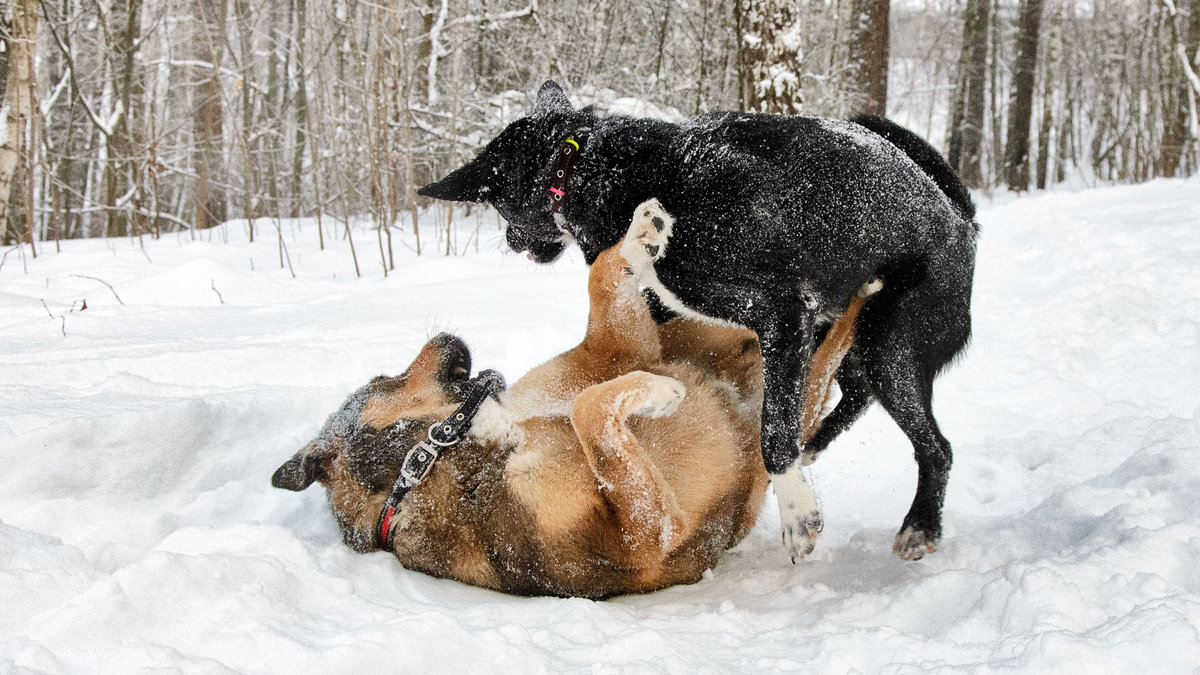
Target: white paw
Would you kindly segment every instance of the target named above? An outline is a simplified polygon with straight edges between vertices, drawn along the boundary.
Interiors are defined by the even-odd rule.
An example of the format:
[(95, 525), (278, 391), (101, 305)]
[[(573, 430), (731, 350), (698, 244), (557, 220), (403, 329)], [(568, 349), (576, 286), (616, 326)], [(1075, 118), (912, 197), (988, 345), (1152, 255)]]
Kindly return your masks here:
[(630, 227), (622, 242), (620, 251), (622, 256), (635, 272), (646, 268), (665, 255), (665, 249), (672, 232), (674, 219), (662, 206), (657, 199), (649, 199), (636, 207)]
[(642, 400), (633, 414), (642, 415), (653, 418), (663, 417), (671, 414), (676, 410), (686, 395), (686, 389), (683, 384), (673, 378), (646, 373), (649, 381), (642, 394)]
[(796, 462), (782, 474), (770, 476), (778, 502), (781, 520), (782, 544), (794, 563), (811, 553), (814, 549), (817, 536), (823, 528), (823, 519), (819, 511), (815, 497), (802, 472), (800, 462)]
[(800, 465), (804, 467), (810, 466), (812, 464), (818, 459), (822, 451), (811, 451), (805, 448), (801, 453), (799, 460)]
[(903, 559), (912, 561), (920, 560), (925, 554), (936, 552), (937, 540), (929, 537), (924, 531), (916, 530), (910, 527), (906, 527), (896, 536), (893, 548), (893, 552)]
[(878, 278), (873, 278), (872, 280), (865, 284), (857, 291), (856, 296), (860, 298), (867, 298), (881, 290), (884, 285), (882, 280)]

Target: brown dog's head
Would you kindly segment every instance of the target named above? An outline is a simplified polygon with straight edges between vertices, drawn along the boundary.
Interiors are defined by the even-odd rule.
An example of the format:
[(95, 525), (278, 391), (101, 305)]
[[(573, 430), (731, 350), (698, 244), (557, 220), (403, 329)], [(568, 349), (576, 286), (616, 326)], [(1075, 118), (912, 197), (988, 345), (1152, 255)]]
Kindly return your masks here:
[[(461, 403), (467, 392), (471, 362), (469, 350), (460, 338), (443, 333), (430, 340), (405, 372), (397, 377), (379, 376), (352, 394), (336, 413), (331, 414), (318, 435), (274, 472), (272, 486), (300, 492), (316, 481), (324, 485), (345, 543), (357, 551), (363, 552), (375, 549), (374, 525), (397, 477), (407, 451), (426, 437), (428, 427), (442, 419)], [(401, 509), (423, 501), (418, 497), (424, 482), (402, 502)]]

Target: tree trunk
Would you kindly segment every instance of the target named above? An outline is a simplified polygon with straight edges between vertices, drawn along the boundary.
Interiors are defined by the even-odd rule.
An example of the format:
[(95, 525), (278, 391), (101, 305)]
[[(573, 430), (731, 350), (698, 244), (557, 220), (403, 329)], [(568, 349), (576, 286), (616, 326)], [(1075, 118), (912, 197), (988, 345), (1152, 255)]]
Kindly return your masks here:
[(740, 101), (743, 110), (758, 112), (796, 114), (801, 112), (803, 103), (801, 88), (801, 57), (795, 37), (800, 29), (794, 4), (785, 0), (739, 0), (734, 5), (735, 22), (738, 41), (737, 51)]
[(1038, 45), (1042, 10), (1042, 0), (1023, 0), (1020, 15), (1017, 42), (1017, 52), (1013, 77), (1013, 88), (1009, 100), (1009, 112), (1007, 141), (1004, 166), (1005, 180), (1011, 191), (1023, 191), (1029, 188), (1029, 142)]
[(1036, 173), (1036, 185), (1038, 190), (1044, 190), (1047, 184), (1050, 150), (1050, 137), (1053, 124), (1054, 92), (1054, 81), (1057, 74), (1057, 60), (1059, 48), (1059, 26), (1061, 15), (1055, 10), (1052, 15), (1047, 43), (1047, 52), (1043, 77), (1042, 116), (1038, 137), (1038, 151)]
[(854, 81), (859, 98), (858, 112), (886, 116), (889, 52), (889, 0), (851, 0), (851, 35), (849, 47), (849, 59), (854, 75)]
[(1172, 38), (1172, 49), (1177, 58), (1171, 59), (1171, 73), (1177, 73), (1177, 84), (1171, 84), (1166, 104), (1168, 108), (1163, 133), (1160, 172), (1162, 176), (1175, 177), (1185, 158), (1189, 145), (1189, 139), (1194, 142), (1200, 125), (1198, 105), (1200, 101), (1200, 80), (1195, 80), (1197, 71), (1196, 63), (1189, 63), (1189, 59), (1195, 60), (1200, 52), (1200, 0), (1189, 0), (1189, 21), (1186, 39), (1180, 35), (1180, 23), (1175, 5), (1163, 0), (1167, 6)]
[(958, 172), (961, 180), (969, 188), (981, 188), (981, 157), (985, 107), (990, 0), (967, 0), (958, 79), (954, 99), (948, 144), (948, 161)]
[(223, 107), (220, 71), (226, 27), (226, 0), (193, 0), (193, 10), (196, 27), (192, 34), (194, 59), (198, 62), (211, 65), (195, 67), (195, 76), (198, 84), (193, 95), (194, 164), (197, 175), (194, 194), (194, 226), (199, 229), (207, 229), (227, 220), (226, 197), (223, 188), (213, 185), (213, 177), (224, 177), (223, 144)]
[(248, 232), (250, 241), (254, 241), (255, 230), (254, 221), (258, 217), (256, 180), (257, 176), (257, 163), (251, 140), (254, 129), (254, 104), (252, 96), (254, 71), (252, 58), (253, 50), (253, 34), (250, 23), (251, 10), (249, 0), (233, 0), (234, 13), (238, 28), (239, 61), (238, 65), (241, 77), (239, 85), (241, 114), (240, 142), (242, 158), (243, 216), (247, 222)]
[[(9, 216), (12, 203), (22, 201), (23, 182), (13, 180), (19, 164), (33, 148), (27, 133), (31, 125), (34, 109), (35, 58), (37, 31), (38, 0), (20, 0), (12, 6), (11, 37), (7, 44), (8, 65), (4, 95), (4, 124), (7, 132), (4, 143), (0, 147), (0, 244), (16, 240), (15, 233), (9, 231)], [(33, 222), (31, 204), (27, 204), (24, 210), (24, 233), (29, 244), (33, 248)]]
[(144, 86), (135, 56), (140, 49), (142, 0), (115, 0), (109, 17), (111, 42), (108, 48), (114, 80), (114, 94), (119, 110), (109, 138), (109, 155), (103, 170), (101, 193), (101, 202), (105, 209), (106, 236), (123, 236), (132, 232), (132, 214), (138, 203), (135, 153), (139, 151), (134, 136), (136, 128), (134, 112), (141, 109)]
[[(294, 134), (291, 208), (290, 217), (297, 218), (302, 215), (302, 182), (303, 160), (305, 148), (308, 144), (306, 134), (309, 123), (306, 60), (306, 34), (308, 17), (306, 0), (295, 0), (296, 29), (295, 34), (297, 89), (295, 102), (296, 112), (296, 125)], [(323, 233), (321, 233), (322, 243), (323, 249)]]
[(261, 100), (259, 121), (257, 125), (259, 154), (267, 165), (263, 176), (266, 192), (263, 211), (277, 217), (280, 211), (279, 171), (285, 164), (283, 157), (283, 118), (286, 113), (287, 89), (286, 58), (290, 31), (287, 22), (291, 15), (285, 11), (285, 0), (272, 0), (267, 7), (259, 9), (268, 13), (269, 23), (267, 44), (268, 50), (266, 67), (267, 77), (267, 91)]

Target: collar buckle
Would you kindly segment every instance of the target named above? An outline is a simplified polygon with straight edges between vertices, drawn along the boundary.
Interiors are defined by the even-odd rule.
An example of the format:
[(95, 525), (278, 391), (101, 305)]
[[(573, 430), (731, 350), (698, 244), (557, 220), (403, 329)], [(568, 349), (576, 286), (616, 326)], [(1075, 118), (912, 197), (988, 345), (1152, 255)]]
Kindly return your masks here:
[(428, 441), (423, 441), (418, 443), (409, 450), (404, 459), (400, 473), (410, 486), (416, 486), (428, 475), (439, 455), (439, 451), (435, 444)]

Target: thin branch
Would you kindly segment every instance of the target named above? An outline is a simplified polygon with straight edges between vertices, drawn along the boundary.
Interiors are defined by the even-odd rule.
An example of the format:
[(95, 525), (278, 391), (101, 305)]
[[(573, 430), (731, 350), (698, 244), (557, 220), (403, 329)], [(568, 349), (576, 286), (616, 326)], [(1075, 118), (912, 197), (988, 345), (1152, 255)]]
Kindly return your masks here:
[(111, 127), (106, 125), (100, 120), (83, 95), (83, 91), (77, 79), (73, 56), (69, 47), (64, 43), (53, 26), (53, 20), (50, 15), (45, 0), (41, 0), (40, 4), (46, 21), (46, 25), (66, 62), (67, 70), (70, 76), (76, 98), (80, 101), (85, 111), (97, 129), (104, 135), (106, 139), (110, 139), (112, 134)]
[(75, 274), (71, 274), (70, 276), (88, 279), (100, 282), (110, 289), (117, 300), (121, 305), (125, 305), (125, 304), (116, 292), (112, 285), (102, 279), (92, 276)]
[(0, 257), (0, 270), (2, 270), (4, 263), (8, 256), (8, 255), (23, 245), (19, 243), (15, 244)]

